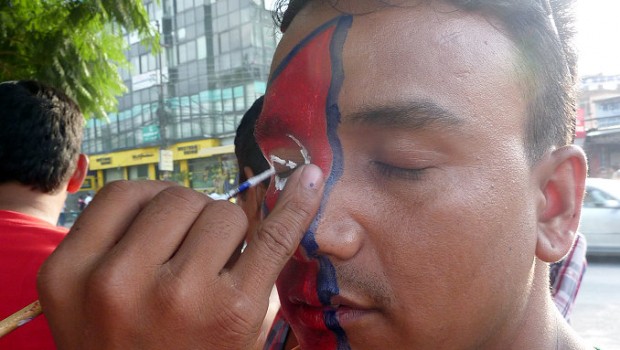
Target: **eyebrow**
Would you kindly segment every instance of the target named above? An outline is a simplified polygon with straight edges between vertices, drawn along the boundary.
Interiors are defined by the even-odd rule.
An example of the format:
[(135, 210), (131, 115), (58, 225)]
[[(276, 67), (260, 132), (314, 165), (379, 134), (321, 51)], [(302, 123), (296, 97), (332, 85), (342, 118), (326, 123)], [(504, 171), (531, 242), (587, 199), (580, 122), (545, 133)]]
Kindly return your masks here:
[(363, 106), (352, 113), (343, 118), (343, 123), (360, 124), (388, 128), (403, 128), (411, 130), (416, 130), (425, 128), (444, 127), (458, 127), (466, 124), (466, 120), (444, 107), (434, 102), (426, 100), (417, 100), (383, 105)]

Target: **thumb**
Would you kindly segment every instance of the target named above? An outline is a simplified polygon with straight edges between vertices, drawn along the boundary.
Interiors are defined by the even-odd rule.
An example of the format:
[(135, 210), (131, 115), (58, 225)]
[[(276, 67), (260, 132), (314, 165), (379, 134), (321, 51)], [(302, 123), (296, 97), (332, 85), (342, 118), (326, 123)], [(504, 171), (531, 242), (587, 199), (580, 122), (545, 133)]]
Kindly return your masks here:
[(318, 211), (323, 193), (324, 179), (320, 168), (313, 164), (309, 164), (296, 171), (289, 177), (284, 190), (273, 209), (262, 223), (254, 238), (246, 249), (235, 268), (240, 268), (244, 270), (240, 275), (244, 278), (239, 282), (246, 286), (248, 291), (260, 288), (269, 293), (278, 275), (297, 248), (304, 234), (307, 230)]

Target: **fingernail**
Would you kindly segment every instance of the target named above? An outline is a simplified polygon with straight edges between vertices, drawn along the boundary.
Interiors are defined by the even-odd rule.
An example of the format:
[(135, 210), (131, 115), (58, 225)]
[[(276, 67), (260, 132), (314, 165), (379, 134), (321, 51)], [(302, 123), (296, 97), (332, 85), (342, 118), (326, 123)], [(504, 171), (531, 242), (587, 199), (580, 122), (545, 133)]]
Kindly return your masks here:
[(318, 166), (312, 164), (304, 166), (301, 177), (301, 182), (306, 188), (313, 189), (317, 188), (322, 178), (322, 172)]

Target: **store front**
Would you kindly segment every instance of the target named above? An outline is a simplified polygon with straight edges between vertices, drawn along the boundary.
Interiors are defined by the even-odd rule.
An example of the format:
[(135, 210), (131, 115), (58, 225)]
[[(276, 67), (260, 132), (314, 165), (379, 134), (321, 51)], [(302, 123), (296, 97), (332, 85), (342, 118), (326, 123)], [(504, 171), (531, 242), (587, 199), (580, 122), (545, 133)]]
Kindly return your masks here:
[(237, 168), (236, 159), (234, 155), (234, 145), (219, 146), (219, 140), (213, 139), (207, 139), (174, 144), (168, 148), (172, 155), (172, 166), (163, 168), (160, 163), (160, 149), (156, 147), (143, 148), (89, 156), (90, 162), (89, 169), (93, 179), (91, 188), (98, 190), (107, 183), (118, 180), (160, 180), (175, 181), (181, 185), (208, 193), (224, 193), (234, 186), (236, 180)]

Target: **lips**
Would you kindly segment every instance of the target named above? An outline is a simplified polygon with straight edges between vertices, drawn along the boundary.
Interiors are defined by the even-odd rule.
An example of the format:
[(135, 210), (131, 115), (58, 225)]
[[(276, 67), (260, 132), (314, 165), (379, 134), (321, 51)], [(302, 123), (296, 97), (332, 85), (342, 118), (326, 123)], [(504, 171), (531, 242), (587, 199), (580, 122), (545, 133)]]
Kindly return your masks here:
[(286, 301), (286, 307), (295, 314), (295, 319), (308, 328), (325, 331), (326, 327), (330, 328), (330, 321), (337, 321), (339, 326), (352, 325), (366, 316), (379, 311), (368, 304), (356, 301), (352, 298), (345, 297), (341, 294), (333, 297), (331, 305), (325, 305), (312, 301), (314, 298), (308, 298), (294, 293), (289, 295)]

